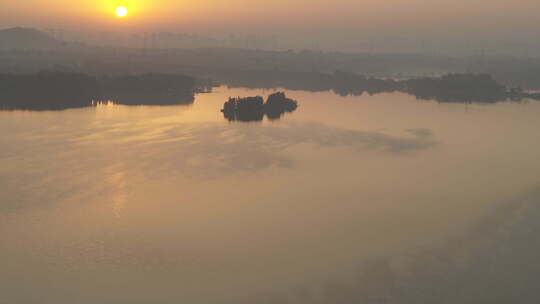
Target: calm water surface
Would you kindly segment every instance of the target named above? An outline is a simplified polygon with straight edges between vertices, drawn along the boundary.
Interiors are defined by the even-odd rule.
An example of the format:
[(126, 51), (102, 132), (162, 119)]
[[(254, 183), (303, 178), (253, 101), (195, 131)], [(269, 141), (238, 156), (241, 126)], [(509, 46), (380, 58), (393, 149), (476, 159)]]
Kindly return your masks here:
[[(537, 188), (540, 183), (540, 103), (448, 104), (417, 100), (403, 93), (341, 98), (331, 93), (286, 92), (301, 103), (297, 111), (285, 115), (281, 120), (246, 123), (226, 122), (219, 110), (229, 96), (267, 95), (270, 91), (220, 88), (209, 94), (198, 95), (193, 105), (163, 107), (103, 105), (95, 107), (54, 112), (0, 111), (0, 303), (340, 303), (342, 286), (354, 287), (360, 275), (367, 273), (366, 282), (382, 281), (377, 287), (387, 295), (387, 269), (397, 272), (404, 271), (419, 252), (447, 252), (449, 258), (490, 254), (486, 233), (505, 227), (532, 225), (536, 220), (523, 220), (523, 210), (538, 202)], [(498, 244), (501, 237), (488, 235), (491, 243)], [(363, 272), (366, 265), (375, 265), (375, 272)], [(509, 228), (510, 241), (514, 232)]]

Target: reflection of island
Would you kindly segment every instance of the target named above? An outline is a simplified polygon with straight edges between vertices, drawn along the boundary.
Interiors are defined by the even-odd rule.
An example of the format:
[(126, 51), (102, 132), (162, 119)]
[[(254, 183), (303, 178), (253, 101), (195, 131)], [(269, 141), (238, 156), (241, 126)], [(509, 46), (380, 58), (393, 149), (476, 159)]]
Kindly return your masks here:
[(59, 110), (93, 106), (98, 101), (111, 101), (118, 104), (131, 105), (179, 105), (192, 104), (194, 100), (194, 93), (211, 91), (211, 86), (206, 82), (200, 81), (188, 76), (171, 74), (146, 74), (134, 76), (121, 76), (99, 77), (90, 76), (85, 74), (40, 72), (36, 74), (0, 74), (0, 109), (7, 110)]
[(224, 108), (222, 110), (224, 117), (230, 121), (242, 121), (246, 122), (253, 121), (262, 121), (265, 115), (271, 120), (279, 119), (285, 112), (292, 112), (296, 110), (298, 106), (296, 101), (286, 97), (285, 93), (281, 92), (277, 92), (268, 96), (266, 103), (262, 96), (239, 98), (231, 98), (224, 104)]

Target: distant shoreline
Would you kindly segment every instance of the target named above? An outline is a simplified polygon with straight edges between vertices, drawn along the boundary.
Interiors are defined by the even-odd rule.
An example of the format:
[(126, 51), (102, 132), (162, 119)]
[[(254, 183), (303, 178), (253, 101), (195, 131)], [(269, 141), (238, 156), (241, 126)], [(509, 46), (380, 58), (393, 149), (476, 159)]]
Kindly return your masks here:
[(218, 81), (177, 74), (167, 74), (151, 73), (136, 75), (97, 76), (81, 73), (44, 72), (30, 74), (0, 74), (0, 110), (58, 110), (94, 106), (95, 102), (111, 100), (118, 104), (131, 105), (172, 105), (193, 104), (196, 93), (209, 92), (220, 83), (232, 87), (261, 88), (282, 88), (287, 90), (330, 91), (342, 96), (367, 94), (372, 95), (391, 92), (400, 92), (412, 95), (418, 99), (442, 102), (467, 103), (473, 102), (490, 103), (528, 99), (540, 100), (540, 93), (530, 93), (518, 88), (509, 88), (499, 84), (488, 74), (448, 74), (441, 77), (431, 77), (404, 79), (400, 80), (375, 78), (346, 72), (337, 72), (331, 74), (271, 71), (254, 73), (248, 72), (232, 72), (228, 74), (215, 75)]

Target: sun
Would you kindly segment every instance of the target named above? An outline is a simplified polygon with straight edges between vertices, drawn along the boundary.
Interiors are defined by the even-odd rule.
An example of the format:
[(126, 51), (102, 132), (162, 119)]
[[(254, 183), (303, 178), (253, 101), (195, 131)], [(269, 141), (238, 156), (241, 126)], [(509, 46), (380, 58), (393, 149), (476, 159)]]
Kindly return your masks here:
[(128, 9), (124, 6), (118, 6), (115, 11), (116, 15), (119, 17), (126, 17), (128, 14)]

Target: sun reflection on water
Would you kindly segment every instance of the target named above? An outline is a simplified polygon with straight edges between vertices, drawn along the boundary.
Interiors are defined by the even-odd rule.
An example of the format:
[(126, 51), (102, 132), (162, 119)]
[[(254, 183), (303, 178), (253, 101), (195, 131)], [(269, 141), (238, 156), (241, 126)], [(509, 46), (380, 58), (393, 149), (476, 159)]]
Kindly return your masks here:
[(126, 205), (127, 196), (126, 191), (126, 187), (125, 172), (118, 172), (110, 175), (109, 181), (113, 189), (112, 197), (113, 205), (112, 209), (114, 214), (117, 218), (121, 217)]

